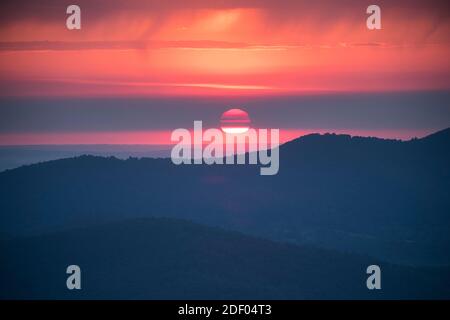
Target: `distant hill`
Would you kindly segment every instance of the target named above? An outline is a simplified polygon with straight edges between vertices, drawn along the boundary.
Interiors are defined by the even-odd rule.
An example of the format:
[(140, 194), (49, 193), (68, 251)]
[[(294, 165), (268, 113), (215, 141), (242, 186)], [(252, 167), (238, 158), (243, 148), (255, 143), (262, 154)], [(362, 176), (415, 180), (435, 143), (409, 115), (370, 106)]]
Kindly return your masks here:
[(27, 145), (5, 146), (0, 146), (0, 172), (9, 169), (13, 169), (25, 165), (54, 160), (79, 156), (87, 154), (91, 155), (108, 157), (109, 156), (114, 156), (120, 159), (125, 159), (129, 157), (138, 157), (165, 158), (170, 157), (170, 153), (171, 147), (167, 145)]
[[(0, 242), (0, 299), (222, 299), (352, 299), (450, 298), (449, 270), (443, 268), (421, 269), (393, 266), (370, 258), (318, 249), (312, 247), (283, 244), (179, 220), (161, 218), (129, 220), (37, 236), (28, 237)], [(366, 287), (366, 267), (374, 263), (380, 264), (382, 272), (382, 291), (369, 291)], [(64, 270), (73, 263), (81, 267), (81, 291), (68, 291), (65, 286), (67, 276)]]
[(280, 146), (280, 170), (277, 176), (260, 176), (258, 166), (210, 166), (204, 165), (174, 166), (169, 159), (120, 159), (88, 156), (45, 162), (0, 173), (0, 230), (4, 237), (37, 234), (139, 217), (173, 217), (186, 219), (212, 226), (218, 226), (269, 239), (316, 246), (372, 256), (396, 263), (419, 266), (428, 265), (450, 265), (450, 147), (450, 128), (426, 137), (405, 142), (373, 138), (352, 137), (345, 135), (308, 135)]

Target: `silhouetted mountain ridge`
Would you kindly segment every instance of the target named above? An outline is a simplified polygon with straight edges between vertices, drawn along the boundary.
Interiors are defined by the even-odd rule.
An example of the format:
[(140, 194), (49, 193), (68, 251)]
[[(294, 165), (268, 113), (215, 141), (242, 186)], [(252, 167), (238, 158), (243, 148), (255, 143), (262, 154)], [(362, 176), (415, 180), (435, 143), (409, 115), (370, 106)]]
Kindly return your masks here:
[[(450, 297), (450, 290), (447, 285), (449, 270), (444, 268), (418, 269), (395, 266), (366, 257), (301, 246), (277, 243), (215, 228), (202, 226), (182, 220), (154, 218), (130, 220), (76, 229), (39, 236), (21, 238), (1, 243), (0, 298), (57, 299), (261, 299), (334, 299), (445, 298)], [(366, 267), (374, 263), (382, 266), (382, 291), (371, 291), (366, 288)], [(65, 270), (69, 264), (78, 264), (81, 269), (82, 290), (69, 291), (65, 287)]]
[(417, 264), (450, 264), (450, 198), (447, 193), (450, 188), (450, 149), (449, 128), (424, 138), (405, 141), (352, 137), (345, 135), (308, 135), (280, 146), (280, 172), (274, 176), (259, 176), (259, 166), (195, 165), (174, 166), (169, 159), (131, 159), (125, 160), (88, 156), (46, 162), (0, 173), (0, 206), (1, 215), (0, 231), (14, 235), (38, 233), (70, 227), (137, 217), (160, 216), (183, 218), (209, 225), (218, 226), (276, 240), (303, 243), (370, 255), (398, 263)]

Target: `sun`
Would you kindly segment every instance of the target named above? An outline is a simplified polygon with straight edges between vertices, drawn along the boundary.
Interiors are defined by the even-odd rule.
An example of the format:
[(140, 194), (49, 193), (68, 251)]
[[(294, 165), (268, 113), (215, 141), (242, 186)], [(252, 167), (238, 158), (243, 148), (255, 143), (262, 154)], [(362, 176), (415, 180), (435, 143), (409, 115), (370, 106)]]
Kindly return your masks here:
[(228, 110), (222, 114), (220, 122), (222, 131), (229, 134), (240, 134), (244, 133), (248, 131), (250, 127), (250, 119), (247, 112), (237, 108), (233, 108)]

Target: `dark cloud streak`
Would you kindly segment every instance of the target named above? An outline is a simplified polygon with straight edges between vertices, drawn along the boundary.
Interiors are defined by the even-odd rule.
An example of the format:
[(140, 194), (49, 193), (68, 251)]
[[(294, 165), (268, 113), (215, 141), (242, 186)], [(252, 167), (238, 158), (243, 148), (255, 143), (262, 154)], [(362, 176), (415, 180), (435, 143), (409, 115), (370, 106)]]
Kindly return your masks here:
[[(319, 24), (332, 23), (337, 20), (348, 19), (361, 15), (361, 8), (365, 8), (374, 1), (348, 0), (317, 0), (313, 1), (305, 0), (287, 0), (283, 1), (261, 0), (233, 0), (223, 1), (201, 0), (173, 0), (169, 1), (153, 0), (142, 1), (138, 0), (77, 0), (76, 3), (81, 7), (84, 18), (95, 23), (100, 20), (113, 17), (124, 12), (137, 15), (147, 15), (161, 20), (166, 16), (176, 11), (183, 10), (218, 9), (251, 8), (267, 10), (269, 20), (284, 22), (291, 19), (317, 19)], [(16, 0), (12, 1), (2, 1), (0, 5), (0, 26), (22, 20), (33, 20), (45, 22), (58, 22), (64, 19), (66, 7), (74, 3), (58, 0)], [(426, 1), (418, 0), (379, 0), (375, 2), (385, 10), (394, 10), (404, 12), (405, 17), (427, 16), (438, 22), (450, 19), (449, 0), (430, 0)]]
[(203, 120), (206, 127), (218, 127), (220, 115), (229, 108), (242, 108), (248, 112), (254, 126), (262, 128), (285, 128), (303, 129), (324, 128), (345, 129), (349, 128), (370, 130), (387, 129), (442, 129), (450, 126), (450, 91), (445, 92), (435, 92), (360, 94), (335, 94), (315, 96), (267, 97), (239, 97), (193, 98), (182, 97), (174, 98), (128, 99), (89, 98), (51, 99), (0, 98), (0, 133), (43, 132), (88, 132), (142, 130), (170, 130), (192, 126), (193, 120)]

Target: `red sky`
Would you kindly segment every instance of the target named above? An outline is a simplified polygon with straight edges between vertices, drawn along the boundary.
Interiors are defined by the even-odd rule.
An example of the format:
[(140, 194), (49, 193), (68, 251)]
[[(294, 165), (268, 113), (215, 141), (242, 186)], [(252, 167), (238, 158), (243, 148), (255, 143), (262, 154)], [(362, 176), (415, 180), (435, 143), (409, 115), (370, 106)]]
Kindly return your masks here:
[[(170, 141), (171, 131), (153, 131), (115, 131), (93, 132), (53, 133), (26, 133), (0, 134), (0, 146), (5, 145), (68, 145), (111, 144), (124, 145), (128, 144), (145, 145), (149, 144), (160, 145), (170, 145), (175, 143)], [(407, 140), (413, 137), (423, 137), (434, 132), (430, 130), (362, 130), (342, 129), (338, 130), (322, 129), (297, 130), (287, 129), (281, 129), (280, 134), (280, 144), (284, 143), (304, 135), (316, 133), (324, 134), (331, 132), (338, 134), (349, 134), (355, 136), (375, 136), (379, 138), (393, 138)]]
[(436, 89), (448, 89), (450, 69), (449, 59), (450, 53), (448, 4), (444, 1), (379, 1), (382, 17), (382, 30), (371, 31), (366, 28), (366, 8), (369, 3), (364, 1), (228, 1), (224, 3), (215, 1), (170, 1), (170, 5), (157, 1), (79, 1), (82, 17), (82, 30), (68, 31), (65, 25), (65, 4), (60, 1), (45, 1), (41, 2), (18, 0), (13, 5), (3, 4), (0, 37), (0, 72), (2, 84), (1, 95), (128, 95), (221, 94), (228, 92), (243, 94), (284, 94), (331, 91), (382, 91)]
[[(82, 29), (69, 31), (65, 26), (67, 2), (53, 0), (17, 0), (0, 4), (0, 97), (110, 97), (199, 96), (246, 96), (319, 94), (334, 92), (378, 92), (436, 90), (448, 90), (450, 81), (450, 22), (448, 1), (429, 0), (375, 1), (381, 8), (382, 30), (367, 30), (366, 25), (366, 9), (372, 2), (357, 0), (276, 1), (236, 0), (225, 1), (197, 0), (150, 1), (130, 0), (80, 0), (75, 2), (81, 7)], [(21, 133), (9, 132), (7, 138)], [(40, 141), (52, 140), (42, 135)], [(80, 134), (78, 141), (84, 141)]]

